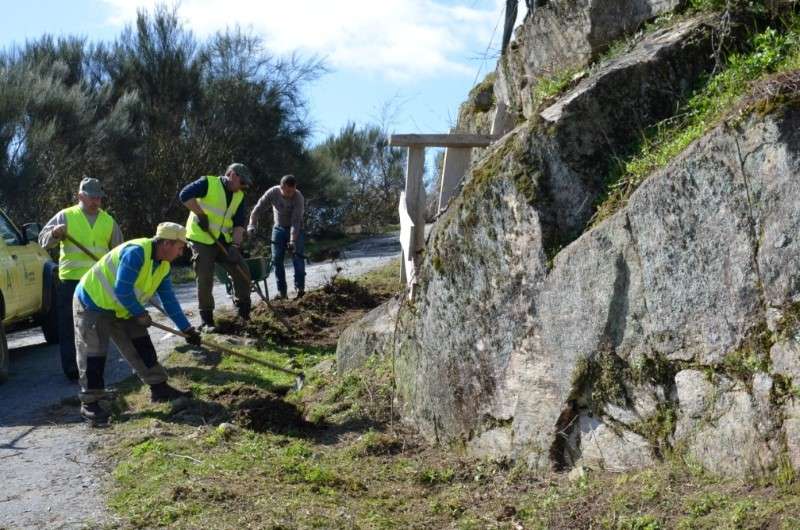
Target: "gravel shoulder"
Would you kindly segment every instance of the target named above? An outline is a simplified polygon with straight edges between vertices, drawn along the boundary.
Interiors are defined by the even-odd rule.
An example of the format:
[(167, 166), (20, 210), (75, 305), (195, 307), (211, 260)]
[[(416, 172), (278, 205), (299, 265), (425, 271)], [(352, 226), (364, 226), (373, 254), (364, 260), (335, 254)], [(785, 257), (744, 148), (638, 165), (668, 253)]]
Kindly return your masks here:
[[(62, 376), (57, 346), (47, 346), (38, 329), (10, 335), (11, 363), (9, 381), (0, 387), (0, 528), (86, 528), (114, 522), (106, 511), (103, 493), (107, 472), (106, 464), (98, 459), (93, 449), (102, 445), (113, 429), (90, 429), (81, 422), (76, 403), (77, 386)], [(339, 260), (307, 266), (306, 287), (311, 290), (324, 284), (333, 276), (355, 277), (388, 263), (400, 255), (397, 234), (362, 240), (344, 250)], [(175, 286), (178, 297), (192, 323), (199, 324), (194, 283)], [(132, 374), (127, 365), (113, 350), (107, 361), (106, 383), (111, 386)], [(154, 329), (152, 336), (161, 359), (167, 357), (182, 340)], [(230, 300), (222, 285), (215, 285), (215, 297), (218, 307), (230, 306)], [(287, 262), (287, 279), (290, 297), (293, 293), (291, 264)], [(271, 295), (277, 292), (273, 275), (268, 282)]]

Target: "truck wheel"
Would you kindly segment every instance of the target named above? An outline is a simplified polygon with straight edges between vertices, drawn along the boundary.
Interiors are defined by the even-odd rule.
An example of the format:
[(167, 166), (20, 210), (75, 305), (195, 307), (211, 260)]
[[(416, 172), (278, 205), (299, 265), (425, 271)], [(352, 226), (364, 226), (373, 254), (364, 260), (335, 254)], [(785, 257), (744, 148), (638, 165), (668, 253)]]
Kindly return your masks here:
[(58, 303), (56, 286), (55, 285), (51, 287), (51, 303), (48, 312), (42, 316), (41, 325), (42, 331), (47, 344), (55, 344), (59, 343)]
[(5, 332), (3, 323), (0, 320), (0, 383), (4, 382), (8, 378), (9, 362), (9, 354)]

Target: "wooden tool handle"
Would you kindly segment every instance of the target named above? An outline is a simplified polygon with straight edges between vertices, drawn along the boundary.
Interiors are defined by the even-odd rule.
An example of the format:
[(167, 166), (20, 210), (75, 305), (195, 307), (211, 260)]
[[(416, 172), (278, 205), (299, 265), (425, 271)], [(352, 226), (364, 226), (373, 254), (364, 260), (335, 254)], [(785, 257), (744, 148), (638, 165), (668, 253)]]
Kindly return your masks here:
[[(297, 377), (304, 378), (302, 373), (290, 370), (273, 363), (259, 359), (213, 342), (206, 340), (201, 340), (201, 344), (208, 347), (219, 351), (223, 353), (242, 358), (258, 364), (260, 364), (275, 370), (283, 372)], [(162, 324), (156, 322), (152, 322), (152, 326), (167, 332), (181, 337), (186, 338), (187, 334)]]
[(95, 261), (99, 261), (99, 258), (96, 256), (88, 249), (80, 243), (67, 233), (65, 231), (64, 239), (68, 240), (76, 246), (88, 256)]

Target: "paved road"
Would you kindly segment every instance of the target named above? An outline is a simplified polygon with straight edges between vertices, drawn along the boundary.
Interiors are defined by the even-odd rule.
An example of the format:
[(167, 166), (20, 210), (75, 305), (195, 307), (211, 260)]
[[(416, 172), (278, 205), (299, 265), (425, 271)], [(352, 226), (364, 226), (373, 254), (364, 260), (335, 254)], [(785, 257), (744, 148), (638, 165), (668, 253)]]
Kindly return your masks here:
[[(92, 450), (103, 443), (109, 432), (86, 427), (77, 415), (75, 406), (60, 406), (62, 399), (74, 399), (78, 386), (66, 380), (62, 374), (57, 346), (47, 346), (39, 330), (14, 333), (8, 338), (11, 351), (10, 380), (0, 387), (0, 528), (81, 528), (108, 521), (110, 516), (106, 513), (102, 494), (108, 471)], [(307, 267), (306, 288), (312, 289), (322, 285), (341, 268), (341, 276), (354, 277), (387, 263), (399, 255), (398, 238), (394, 235), (366, 239), (347, 248), (338, 261), (314, 264)], [(193, 323), (199, 324), (196, 308), (196, 291), (192, 283), (175, 286), (178, 298)], [(106, 383), (111, 385), (129, 376), (128, 365), (113, 351), (107, 362)], [(167, 356), (181, 339), (154, 330), (153, 335), (160, 358)], [(219, 306), (231, 304), (222, 285), (215, 285), (215, 297)], [(273, 276), (269, 279), (269, 290), (273, 295), (277, 292)], [(291, 265), (287, 269), (291, 297), (293, 293)]]

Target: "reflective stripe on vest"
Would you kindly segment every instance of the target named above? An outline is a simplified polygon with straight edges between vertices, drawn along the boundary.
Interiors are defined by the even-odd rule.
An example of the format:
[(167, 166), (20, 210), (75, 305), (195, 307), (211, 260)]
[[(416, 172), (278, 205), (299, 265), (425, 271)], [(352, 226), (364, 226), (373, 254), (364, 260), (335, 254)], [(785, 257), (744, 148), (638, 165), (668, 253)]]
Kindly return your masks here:
[[(90, 224), (79, 204), (64, 210), (67, 230), (70, 236), (87, 248), (96, 256), (101, 256), (109, 251), (114, 227), (114, 219), (103, 210), (99, 211), (93, 226), (88, 225)], [(59, 278), (63, 280), (79, 280), (96, 262), (70, 241), (62, 240), (60, 244), (59, 271)]]
[(241, 190), (233, 193), (231, 203), (226, 207), (226, 196), (222, 178), (217, 176), (207, 176), (208, 190), (205, 197), (196, 200), (208, 217), (211, 235), (205, 232), (199, 225), (197, 216), (191, 212), (187, 221), (187, 238), (193, 241), (206, 244), (213, 244), (222, 235), (225, 241), (230, 242), (232, 238), (233, 224), (233, 216), (244, 198), (244, 194)]
[(117, 318), (127, 318), (131, 316), (127, 309), (122, 305), (117, 297), (113, 287), (115, 283), (122, 252), (127, 246), (136, 245), (144, 249), (144, 262), (134, 283), (134, 293), (138, 301), (143, 305), (154, 295), (163, 280), (170, 273), (170, 265), (169, 261), (163, 261), (154, 271), (152, 265), (153, 239), (143, 238), (126, 242), (116, 247), (101, 258), (80, 281), (84, 290), (98, 307), (105, 310), (114, 311)]

